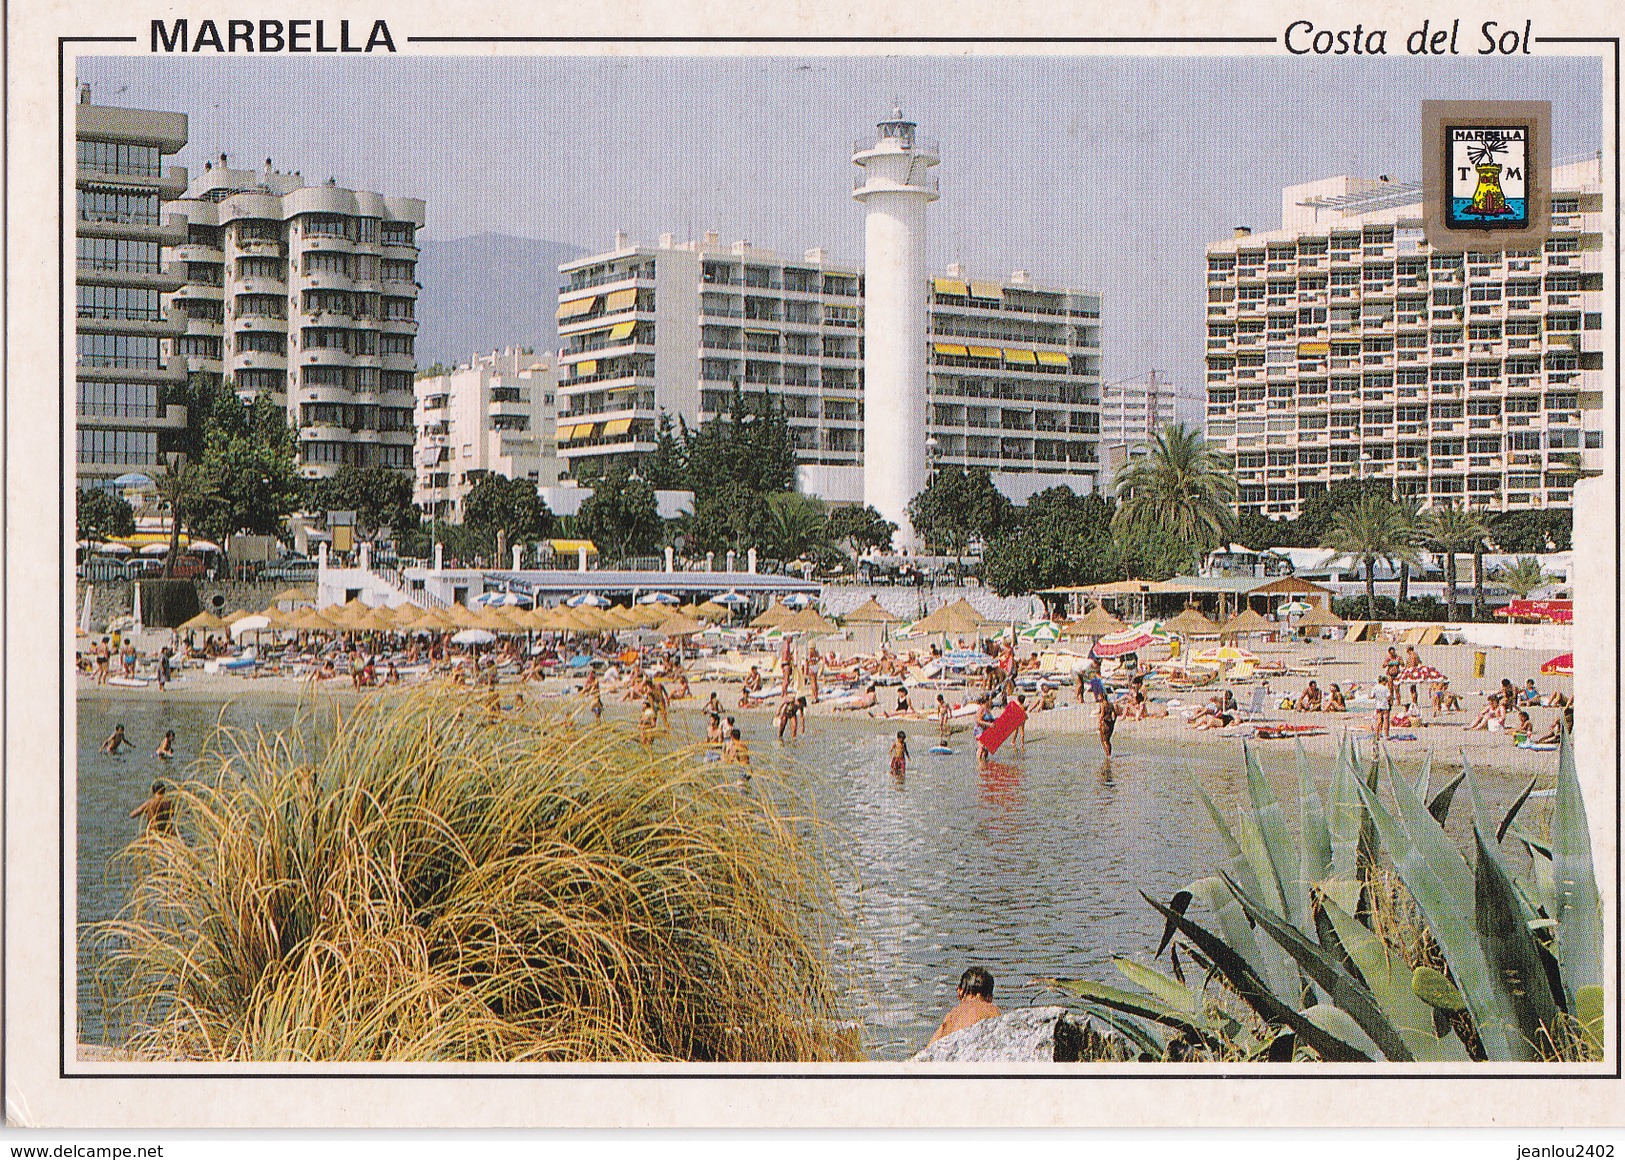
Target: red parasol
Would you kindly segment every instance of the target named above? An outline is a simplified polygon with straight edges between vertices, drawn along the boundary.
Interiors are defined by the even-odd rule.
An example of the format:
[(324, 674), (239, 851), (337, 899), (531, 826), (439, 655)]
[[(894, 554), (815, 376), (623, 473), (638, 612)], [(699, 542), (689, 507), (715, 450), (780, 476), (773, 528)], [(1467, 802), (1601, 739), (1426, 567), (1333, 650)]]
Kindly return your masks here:
[(1544, 663), (1540, 668), (1540, 672), (1544, 675), (1562, 675), (1573, 676), (1573, 656), (1572, 652), (1559, 655)]
[(1416, 683), (1431, 682), (1444, 679), (1444, 674), (1435, 668), (1425, 664), (1407, 668), (1398, 673), (1398, 680), (1402, 682)]

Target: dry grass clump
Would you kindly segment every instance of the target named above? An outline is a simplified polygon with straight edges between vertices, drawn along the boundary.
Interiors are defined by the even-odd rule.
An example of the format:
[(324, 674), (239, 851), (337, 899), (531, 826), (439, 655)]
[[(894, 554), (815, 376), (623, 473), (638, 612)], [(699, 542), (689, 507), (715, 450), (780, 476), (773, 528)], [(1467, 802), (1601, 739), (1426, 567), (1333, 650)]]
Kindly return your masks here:
[(122, 916), (98, 929), (129, 1050), (149, 1056), (213, 1060), (822, 1060), (846, 1056), (820, 930), (834, 898), (813, 846), (818, 828), (780, 793), (740, 792), (729, 770), (705, 763), (696, 751), (650, 752), (613, 727), (587, 728), (564, 716), (527, 709), (495, 714), (455, 692), (429, 691), (403, 698), (369, 699), (341, 719), (286, 734), (218, 739), (212, 775), (175, 792), (179, 835), (146, 837), (125, 852), (135, 880)]

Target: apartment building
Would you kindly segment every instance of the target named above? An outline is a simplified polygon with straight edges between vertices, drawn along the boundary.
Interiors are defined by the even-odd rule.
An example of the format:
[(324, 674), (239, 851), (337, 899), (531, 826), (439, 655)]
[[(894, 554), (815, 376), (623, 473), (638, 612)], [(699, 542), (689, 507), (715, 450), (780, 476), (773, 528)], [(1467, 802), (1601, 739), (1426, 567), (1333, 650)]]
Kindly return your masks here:
[(1176, 417), (1176, 394), (1172, 383), (1158, 370), (1150, 370), (1144, 374), (1112, 384), (1106, 384), (1101, 389), (1100, 437), (1103, 444), (1136, 447), (1149, 443), (1162, 428), (1174, 422)]
[(412, 469), (417, 279), (416, 231), (425, 223), (423, 201), (341, 188), (333, 180), (309, 185), (298, 171), (233, 168), (224, 154), (195, 179), (178, 205), (188, 227), (174, 254), (185, 266), (185, 282), (174, 297), (186, 325), (177, 345), (189, 371), (220, 375), (245, 398), (265, 394), (283, 404), (298, 430), (299, 465), (307, 477), (329, 476), (343, 464)]
[[(633, 462), (650, 451), (661, 411), (695, 426), (725, 410), (735, 382), (746, 392), (769, 391), (783, 402), (800, 456), (802, 490), (840, 503), (862, 499), (864, 320), (864, 271), (812, 248), (796, 259), (707, 233), (702, 241), (638, 246), (619, 234), (614, 249), (561, 265), (558, 446), (567, 469), (620, 457)], [(1018, 498), (1060, 481), (1085, 491), (1098, 483), (1094, 452), (1099, 428), (1099, 295), (1038, 286), (1020, 272), (1002, 281), (971, 281), (953, 268), (946, 277), (929, 279), (927, 369), (931, 410), (926, 431), (896, 434), (925, 442), (936, 465), (986, 466)]]
[(1282, 229), (1262, 235), (1238, 227), (1234, 237), (1207, 247), (1207, 438), (1235, 458), (1241, 505), (1283, 518), (1296, 515), (1302, 500), (1341, 480), (1375, 476), (1429, 505), (1463, 503), (1493, 511), (1569, 505), (1577, 472), (1601, 466), (1603, 454), (1604, 312), (1604, 230), (1601, 162), (1595, 159), (1556, 167), (1552, 179), (1552, 235), (1540, 249), (1433, 253), (1423, 237), (1421, 184), (1339, 177), (1283, 189)]
[(101, 106), (90, 103), (89, 86), (83, 86), (76, 109), (75, 221), (76, 357), (75, 361), (76, 477), (79, 488), (111, 487), (114, 479), (132, 471), (156, 477), (173, 442), (187, 424), (186, 408), (169, 400), (172, 389), (185, 383), (185, 364), (171, 348), (184, 326), (179, 311), (163, 299), (182, 284), (182, 269), (163, 250), (185, 238), (185, 221), (174, 213), (174, 200), (186, 190), (186, 170), (163, 164), (186, 144), (188, 128), (185, 114)]
[(479, 356), (443, 374), (425, 375), (415, 381), (415, 503), (441, 520), (462, 523), (465, 496), (482, 475), (493, 473), (512, 479), (529, 479), (542, 488), (556, 485), (561, 471), (555, 438), (557, 376), (552, 356), (525, 348), (512, 347)]

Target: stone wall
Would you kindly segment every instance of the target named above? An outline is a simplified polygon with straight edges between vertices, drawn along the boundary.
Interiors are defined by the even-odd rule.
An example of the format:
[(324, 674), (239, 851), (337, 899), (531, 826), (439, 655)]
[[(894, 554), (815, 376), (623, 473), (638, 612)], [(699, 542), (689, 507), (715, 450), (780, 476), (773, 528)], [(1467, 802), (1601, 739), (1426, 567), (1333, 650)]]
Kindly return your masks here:
[[(200, 606), (224, 614), (240, 609), (258, 611), (266, 607), (277, 594), (289, 586), (285, 583), (224, 581), (211, 582), (197, 581)], [(129, 580), (88, 583), (80, 579), (76, 584), (74, 615), (78, 617), (82, 609), (86, 588), (93, 588), (91, 620), (93, 627), (100, 628), (118, 617), (130, 615), (133, 611), (134, 582)], [(224, 607), (216, 610), (211, 600), (217, 595), (224, 596)]]

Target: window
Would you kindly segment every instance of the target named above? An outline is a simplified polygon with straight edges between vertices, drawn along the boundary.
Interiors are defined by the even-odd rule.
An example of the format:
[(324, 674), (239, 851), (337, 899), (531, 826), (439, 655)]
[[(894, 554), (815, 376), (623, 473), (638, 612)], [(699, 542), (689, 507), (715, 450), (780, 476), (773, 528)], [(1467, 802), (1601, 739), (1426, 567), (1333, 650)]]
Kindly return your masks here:
[(1432, 407), (1432, 414), (1434, 419), (1460, 419), (1463, 415), (1463, 404), (1458, 401), (1445, 401), (1443, 402), (1433, 402)]
[(355, 219), (355, 232), (356, 240), (363, 243), (376, 244), (379, 239), (380, 220), (376, 218), (366, 217)]
[(1587, 431), (1584, 433), (1585, 449), (1601, 449), (1604, 445), (1604, 433), (1601, 431)]
[(155, 242), (100, 238), (78, 238), (76, 244), (77, 261), (79, 266), (87, 269), (136, 273), (156, 273), (160, 267), (160, 246)]
[(281, 392), (285, 390), (286, 384), (285, 374), (282, 370), (258, 368), (242, 368), (235, 373), (236, 385), (240, 391), (263, 392)]
[(81, 334), (76, 335), (78, 364), (87, 366), (126, 367), (155, 369), (161, 366), (159, 344), (159, 339), (155, 337), (117, 334)]
[[(384, 334), (381, 340), (380, 349), (383, 354), (408, 355), (414, 355), (415, 340), (413, 335)], [(358, 338), (361, 333), (371, 332), (358, 332)]]
[(1556, 450), (1578, 449), (1580, 432), (1575, 429), (1554, 429), (1547, 432), (1547, 447)]
[(395, 297), (384, 297), (382, 301), (384, 319), (396, 320), (412, 320), (415, 316), (415, 300), (411, 298)]
[(161, 321), (164, 317), (159, 291), (119, 286), (78, 285), (76, 289), (77, 305), (77, 316), (81, 318), (116, 319), (139, 321)]
[(306, 313), (317, 314), (329, 313), (340, 314), (349, 314), (351, 307), (350, 295), (346, 291), (328, 290), (308, 290), (304, 292), (302, 308)]
[(76, 144), (76, 159), (78, 168), (113, 174), (152, 177), (161, 175), (161, 152), (156, 146), (113, 142), (79, 140)]
[(119, 465), (138, 465), (155, 463), (157, 459), (157, 437), (155, 432), (81, 428), (76, 431), (77, 457), (80, 462)]
[(146, 225), (157, 225), (159, 218), (159, 201), (156, 193), (83, 190), (77, 190), (77, 210), (79, 221)]
[(381, 264), (383, 281), (413, 281), (415, 276), (415, 263), (407, 260), (391, 259), (384, 259)]
[(346, 220), (343, 216), (328, 214), (310, 214), (303, 217), (303, 232), (306, 237), (329, 237), (342, 238), (346, 236)]
[(177, 351), (187, 357), (219, 360), (221, 356), (221, 339), (216, 336), (194, 335), (183, 335), (177, 341)]
[(1460, 382), (1465, 380), (1464, 367), (1460, 364), (1435, 364), (1431, 369), (1431, 377), (1433, 382)]
[(1469, 438), (1467, 442), (1467, 451), (1469, 455), (1495, 455), (1500, 453), (1501, 447), (1501, 439), (1497, 436), (1475, 436)]
[(392, 221), (382, 223), (381, 237), (384, 244), (409, 246), (414, 243), (415, 227), (411, 222), (396, 222)]
[(267, 331), (246, 331), (238, 334), (234, 339), (235, 349), (239, 352), (257, 352), (281, 355), (286, 352), (286, 338), (282, 333)]
[(301, 462), (306, 465), (331, 465), (343, 463), (345, 445), (337, 442), (311, 441), (300, 444)]
[(265, 317), (281, 319), (286, 317), (285, 300), (280, 294), (239, 294), (235, 300), (235, 313), (241, 317)]
[(350, 347), (350, 332), (340, 328), (312, 327), (302, 330), (302, 345), (305, 350), (317, 350), (330, 349), (348, 351)]
[(324, 273), (348, 276), (350, 271), (350, 255), (317, 251), (313, 251), (303, 254), (303, 270), (305, 274)]
[(1501, 405), (1499, 400), (1493, 399), (1474, 399), (1467, 402), (1467, 415), (1472, 416), (1499, 416), (1501, 412)]
[(412, 466), (410, 457), (412, 449), (407, 446), (386, 444), (377, 448), (377, 459), (378, 465), (389, 468), (407, 468)]
[(1510, 451), (1539, 451), (1542, 441), (1540, 431), (1511, 431), (1507, 437), (1507, 446)]
[(162, 412), (157, 401), (157, 384), (109, 381), (79, 380), (76, 385), (76, 410), (80, 416), (102, 416), (144, 418), (158, 417)]
[(357, 355), (374, 355), (379, 353), (378, 333), (371, 331), (357, 330), (351, 332), (350, 353)]

